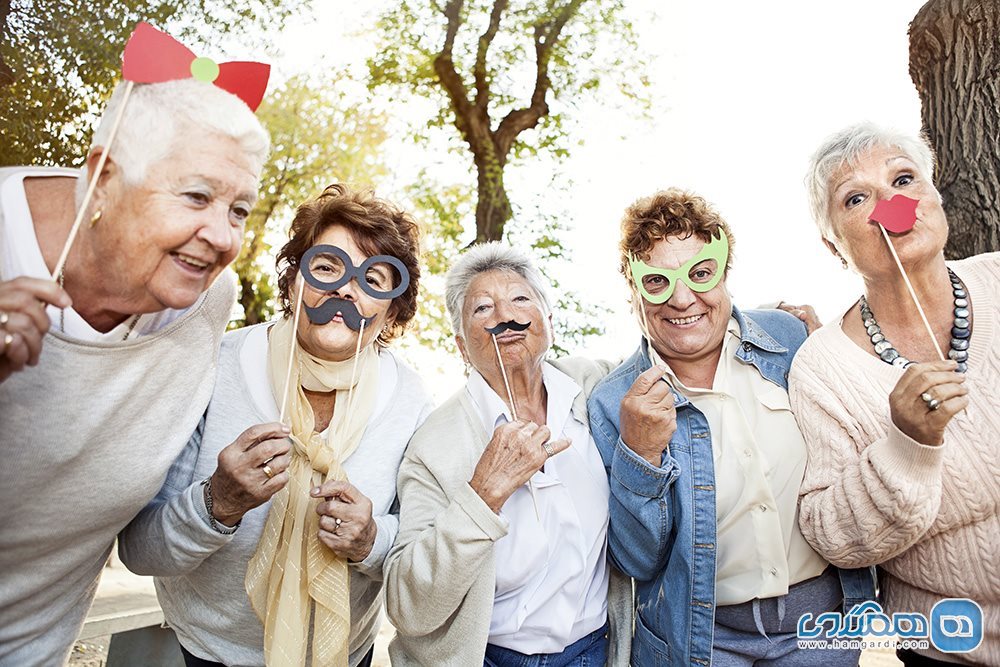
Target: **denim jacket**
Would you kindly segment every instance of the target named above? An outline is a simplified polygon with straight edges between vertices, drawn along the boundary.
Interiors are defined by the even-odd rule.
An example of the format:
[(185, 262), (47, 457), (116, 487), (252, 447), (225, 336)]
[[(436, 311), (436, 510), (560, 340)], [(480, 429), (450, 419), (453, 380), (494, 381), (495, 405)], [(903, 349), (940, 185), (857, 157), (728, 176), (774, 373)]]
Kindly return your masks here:
[[(635, 579), (637, 608), (631, 663), (640, 667), (676, 665), (707, 665), (711, 664), (715, 612), (716, 538), (715, 480), (711, 436), (706, 416), (675, 391), (676, 429), (658, 469), (630, 450), (620, 439), (619, 415), (621, 399), (641, 373), (652, 366), (644, 345), (600, 382), (591, 395), (588, 403), (592, 434), (608, 471), (611, 491), (609, 536), (609, 552), (620, 569)], [(741, 312), (734, 307), (732, 312), (740, 327), (741, 344), (735, 354), (740, 361), (752, 364), (765, 379), (787, 390), (788, 373), (795, 353), (806, 338), (806, 330), (800, 320), (778, 309)], [(874, 581), (869, 569), (840, 571), (847, 608), (874, 596)]]

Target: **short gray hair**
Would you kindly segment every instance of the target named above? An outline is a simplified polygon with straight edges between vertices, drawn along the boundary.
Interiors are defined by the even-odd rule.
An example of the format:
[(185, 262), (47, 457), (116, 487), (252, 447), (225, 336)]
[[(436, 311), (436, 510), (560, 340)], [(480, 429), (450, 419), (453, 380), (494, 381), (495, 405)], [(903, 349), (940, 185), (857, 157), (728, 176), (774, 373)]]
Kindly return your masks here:
[[(109, 155), (121, 169), (125, 183), (137, 184), (143, 181), (149, 165), (168, 156), (185, 129), (202, 127), (235, 139), (253, 162), (254, 171), (259, 175), (269, 151), (269, 136), (255, 115), (241, 99), (210, 83), (198, 81), (192, 78), (153, 84), (136, 84), (129, 96), (123, 118)], [(123, 98), (125, 86), (124, 81), (115, 88), (91, 141), (91, 148), (105, 146)], [(79, 204), (89, 183), (90, 174), (85, 163), (82, 178), (78, 179), (76, 197)]]
[(933, 151), (926, 137), (868, 123), (860, 123), (848, 127), (827, 138), (811, 157), (805, 181), (812, 215), (823, 237), (827, 239), (832, 238), (832, 224), (829, 214), (830, 177), (845, 164), (856, 165), (862, 156), (877, 146), (897, 148), (916, 163), (922, 177), (932, 183), (935, 160)]
[(517, 274), (526, 281), (539, 298), (546, 316), (552, 311), (544, 279), (529, 256), (520, 250), (499, 242), (490, 242), (472, 246), (461, 256), (449, 270), (446, 277), (446, 305), (455, 335), (464, 335), (462, 324), (462, 311), (469, 285), (477, 275), (493, 271), (505, 271)]

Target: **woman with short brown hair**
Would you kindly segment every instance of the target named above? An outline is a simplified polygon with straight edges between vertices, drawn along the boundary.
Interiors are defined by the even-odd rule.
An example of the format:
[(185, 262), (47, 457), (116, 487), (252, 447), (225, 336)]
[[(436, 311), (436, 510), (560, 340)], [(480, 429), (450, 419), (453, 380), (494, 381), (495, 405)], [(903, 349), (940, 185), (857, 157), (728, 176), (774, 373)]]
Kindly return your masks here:
[[(223, 342), (216, 387), (208, 412), (156, 498), (121, 536), (121, 559), (136, 573), (154, 575), (165, 618), (176, 631), (189, 665), (302, 665), (311, 653), (313, 665), (370, 665), (381, 603), (382, 563), (399, 529), (394, 505), (396, 475), (406, 444), (431, 407), (420, 378), (385, 347), (414, 317), (419, 276), (418, 228), (409, 215), (371, 193), (334, 185), (298, 209), (289, 241), (279, 253), (279, 289), (285, 315), (279, 320), (228, 333)], [(293, 331), (294, 313), (301, 297), (299, 324)], [(294, 344), (296, 358), (289, 368), (289, 350)]]

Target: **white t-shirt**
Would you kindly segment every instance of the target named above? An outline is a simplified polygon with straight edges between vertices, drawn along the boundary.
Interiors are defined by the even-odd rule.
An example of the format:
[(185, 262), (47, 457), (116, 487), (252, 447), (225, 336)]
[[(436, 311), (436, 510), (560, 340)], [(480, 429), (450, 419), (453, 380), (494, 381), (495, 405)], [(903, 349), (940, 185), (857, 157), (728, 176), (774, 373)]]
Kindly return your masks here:
[[(3, 224), (0, 230), (0, 279), (7, 281), (20, 275), (52, 281), (53, 277), (44, 261), (32, 219), (24, 187), (24, 179), (30, 177), (79, 177), (80, 171), (72, 169), (45, 167), (27, 167), (16, 171), (3, 180), (0, 189), (0, 206)], [(74, 338), (89, 342), (122, 341), (133, 322), (133, 318), (129, 318), (113, 329), (105, 333), (95, 330), (72, 308), (62, 310), (50, 305), (46, 310), (51, 322), (50, 330), (59, 331), (61, 322), (66, 334)], [(150, 334), (161, 329), (183, 315), (187, 310), (166, 309), (158, 312), (142, 314), (135, 323), (129, 338)]]

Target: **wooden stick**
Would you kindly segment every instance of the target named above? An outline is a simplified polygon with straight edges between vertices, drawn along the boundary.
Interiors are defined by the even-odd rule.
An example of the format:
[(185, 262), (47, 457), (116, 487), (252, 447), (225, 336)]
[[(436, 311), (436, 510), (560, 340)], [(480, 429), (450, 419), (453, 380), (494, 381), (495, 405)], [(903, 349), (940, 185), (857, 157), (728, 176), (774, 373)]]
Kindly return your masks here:
[(518, 420), (516, 409), (512, 392), (502, 359), (495, 333), (491, 334), (498, 360), (504, 383), (510, 404), (511, 412), (514, 420)]
[(52, 274), (53, 281), (58, 281), (58, 277), (63, 269), (71, 247), (80, 227), (109, 155), (111, 147), (122, 120), (127, 101), (134, 86), (134, 82), (128, 81), (125, 88), (120, 105), (95, 169), (91, 176), (88, 188), (82, 201), (71, 229)]
[[(491, 334), (507, 394), (513, 419), (516, 421), (518, 419), (514, 400), (512, 392), (502, 359), (495, 333)], [(537, 505), (534, 487), (530, 478), (527, 483), (536, 515), (536, 519), (540, 520), (540, 514)]]
[(284, 423), (286, 415), (287, 403), (291, 382), (292, 368), (294, 361), (297, 342), (297, 331), (303, 299), (304, 281), (300, 273), (297, 280), (298, 284), (295, 309), (294, 308), (292, 340), (289, 351), (288, 363), (280, 411), (279, 422)]
[(934, 347), (940, 359), (945, 362), (946, 358), (937, 341), (934, 333), (916, 294), (914, 289), (885, 228), (879, 223), (880, 228), (888, 246), (891, 254), (902, 276), (906, 286), (933, 344)]

